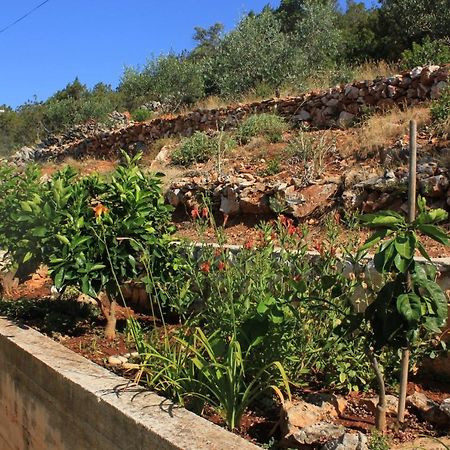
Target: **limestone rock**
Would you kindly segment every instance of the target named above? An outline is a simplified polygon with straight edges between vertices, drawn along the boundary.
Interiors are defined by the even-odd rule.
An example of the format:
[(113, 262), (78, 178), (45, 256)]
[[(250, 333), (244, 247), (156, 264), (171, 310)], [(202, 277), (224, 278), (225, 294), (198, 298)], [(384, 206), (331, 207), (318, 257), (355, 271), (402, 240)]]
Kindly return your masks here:
[(304, 200), (302, 204), (292, 205), (292, 213), (295, 217), (300, 219), (309, 216), (319, 208), (327, 206), (330, 202), (332, 197), (336, 194), (338, 187), (336, 184), (330, 183), (329, 184), (319, 185), (312, 185), (300, 191), (300, 193)]
[(355, 433), (351, 433), (347, 432), (339, 439), (331, 441), (324, 445), (320, 450), (368, 450), (368, 440), (365, 434), (359, 432)]
[(338, 127), (344, 128), (350, 126), (354, 120), (355, 119), (355, 115), (350, 113), (346, 111), (342, 111), (339, 116), (337, 123)]
[(434, 425), (447, 428), (450, 426), (450, 416), (448, 413), (448, 400), (444, 401), (444, 404), (440, 406), (435, 402), (422, 393), (416, 392), (406, 399), (407, 404), (416, 410), (421, 418)]
[(225, 188), (221, 197), (220, 210), (223, 214), (231, 216), (238, 214), (240, 210), (240, 206), (238, 198), (235, 190), (230, 187)]
[[(387, 394), (386, 397), (386, 414), (393, 417), (397, 415), (398, 405), (398, 398), (392, 395)], [(378, 396), (368, 399), (362, 399), (359, 404), (366, 406), (371, 413), (375, 415), (379, 399)]]
[(289, 445), (294, 446), (300, 449), (309, 449), (309, 446), (324, 446), (327, 442), (340, 439), (345, 435), (345, 429), (343, 426), (325, 422), (321, 422), (304, 428), (295, 433), (289, 437)]

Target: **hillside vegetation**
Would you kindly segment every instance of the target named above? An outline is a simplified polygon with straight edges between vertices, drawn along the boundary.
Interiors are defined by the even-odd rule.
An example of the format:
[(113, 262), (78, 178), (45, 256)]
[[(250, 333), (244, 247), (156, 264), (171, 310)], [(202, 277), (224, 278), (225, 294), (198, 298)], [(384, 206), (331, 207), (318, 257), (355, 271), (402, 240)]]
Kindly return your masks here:
[(18, 147), (32, 143), (52, 133), (61, 132), (74, 125), (91, 119), (108, 123), (108, 114), (114, 111), (130, 111), (135, 120), (145, 120), (157, 113), (171, 113), (195, 105), (209, 107), (224, 102), (269, 97), (347, 82), (355, 78), (372, 79), (377, 75), (390, 75), (398, 68), (433, 63), (450, 62), (450, 10), (447, 0), (379, 0), (377, 7), (368, 9), (361, 3), (349, 0), (345, 11), (339, 9), (334, 0), (282, 0), (277, 8), (266, 7), (259, 13), (251, 12), (244, 16), (233, 30), (225, 34), (223, 24), (217, 23), (207, 28), (196, 27), (193, 38), (196, 45), (192, 50), (153, 57), (142, 67), (126, 67), (116, 90), (101, 82), (90, 89), (77, 78), (45, 101), (30, 101), (14, 109), (3, 104), (4, 113), (0, 115), (0, 154), (7, 154)]

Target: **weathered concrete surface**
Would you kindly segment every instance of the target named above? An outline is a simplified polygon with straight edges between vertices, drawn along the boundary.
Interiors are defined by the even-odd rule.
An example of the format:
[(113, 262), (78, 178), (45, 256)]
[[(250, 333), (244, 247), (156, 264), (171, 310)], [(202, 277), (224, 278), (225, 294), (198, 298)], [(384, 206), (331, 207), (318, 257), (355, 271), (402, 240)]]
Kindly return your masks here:
[(260, 448), (183, 409), (175, 406), (170, 401), (136, 386), (127, 384), (126, 380), (98, 366), (33, 330), (19, 327), (4, 318), (0, 318), (0, 450), (148, 450), (153, 449), (164, 450), (175, 449), (248, 450)]

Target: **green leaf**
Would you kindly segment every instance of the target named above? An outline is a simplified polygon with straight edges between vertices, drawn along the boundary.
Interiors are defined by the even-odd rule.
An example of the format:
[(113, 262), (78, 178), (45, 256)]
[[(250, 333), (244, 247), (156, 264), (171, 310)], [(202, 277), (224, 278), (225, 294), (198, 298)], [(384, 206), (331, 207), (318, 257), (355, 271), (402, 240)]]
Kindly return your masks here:
[(91, 267), (90, 266), (90, 271), (94, 271), (99, 270), (106, 268), (106, 265), (102, 264), (96, 264)]
[(56, 234), (56, 238), (61, 242), (66, 245), (70, 245), (70, 242), (68, 238), (62, 235), (58, 234)]
[(61, 288), (63, 284), (64, 278), (64, 269), (60, 269), (62, 270), (58, 271), (55, 277), (54, 281), (55, 285), (57, 288)]
[(399, 313), (403, 316), (410, 326), (415, 324), (419, 321), (422, 314), (422, 310), (420, 298), (415, 294), (410, 293), (399, 295), (396, 302), (397, 309)]
[(418, 227), (419, 230), (436, 241), (448, 246), (450, 245), (450, 240), (448, 235), (440, 228), (434, 225), (421, 224)]
[(32, 212), (32, 208), (29, 203), (30, 202), (22, 201), (20, 203), (22, 210), (28, 212)]
[(362, 247), (359, 248), (358, 251), (361, 252), (366, 250), (374, 246), (392, 232), (386, 229), (381, 229), (383, 230), (378, 230), (369, 237), (365, 242)]
[(416, 239), (413, 233), (409, 232), (407, 233), (398, 235), (394, 241), (395, 248), (401, 257), (407, 259), (412, 259), (414, 256), (416, 243)]
[(402, 257), (398, 252), (394, 258), (394, 262), (395, 266), (400, 273), (406, 273), (409, 267), (411, 262), (412, 262), (411, 259), (406, 259)]
[(380, 228), (397, 229), (401, 226), (405, 226), (406, 224), (405, 219), (399, 214), (393, 211), (382, 211), (375, 214), (368, 214), (361, 217), (363, 224), (370, 228)]
[(22, 261), (24, 263), (25, 263), (30, 260), (33, 257), (33, 253), (31, 252), (27, 252), (24, 257)]

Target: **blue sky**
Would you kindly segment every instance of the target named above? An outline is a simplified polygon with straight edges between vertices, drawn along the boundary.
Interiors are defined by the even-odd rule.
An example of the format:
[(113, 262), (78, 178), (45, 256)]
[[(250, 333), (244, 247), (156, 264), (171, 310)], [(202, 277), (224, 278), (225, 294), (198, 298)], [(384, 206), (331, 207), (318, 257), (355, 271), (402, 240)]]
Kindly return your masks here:
[[(36, 96), (40, 100), (44, 100), (77, 76), (91, 88), (99, 80), (116, 86), (125, 65), (137, 65), (145, 63), (148, 57), (173, 50), (177, 52), (193, 46), (192, 36), (194, 26), (207, 27), (216, 22), (223, 22), (227, 30), (231, 29), (245, 12), (252, 10), (259, 11), (267, 3), (278, 7), (280, 0), (127, 0), (51, 0), (28, 17), (0, 35), (0, 104), (7, 104), (15, 107)], [(43, 0), (18, 0), (1, 3), (0, 30), (39, 4)]]

